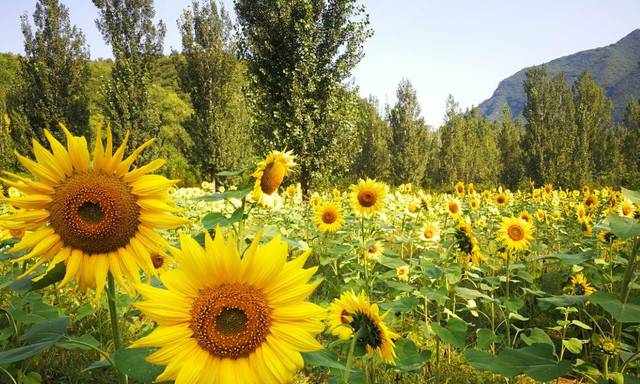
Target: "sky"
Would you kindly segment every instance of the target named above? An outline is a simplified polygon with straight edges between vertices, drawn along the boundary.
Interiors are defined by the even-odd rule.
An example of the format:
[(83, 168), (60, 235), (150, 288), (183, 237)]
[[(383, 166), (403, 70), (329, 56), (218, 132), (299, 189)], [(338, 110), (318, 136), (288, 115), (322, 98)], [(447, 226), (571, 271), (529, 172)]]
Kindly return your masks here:
[[(640, 0), (486, 0), (480, 1), (454, 0), (364, 0), (375, 35), (365, 44), (365, 56), (355, 69), (350, 84), (357, 87), (363, 97), (374, 95), (382, 105), (395, 102), (395, 90), (402, 79), (409, 79), (416, 88), (423, 115), (428, 124), (437, 127), (442, 123), (447, 95), (452, 94), (463, 109), (480, 103), (491, 96), (500, 81), (525, 67), (540, 64), (556, 58), (583, 50), (612, 44), (640, 26)], [(19, 23), (19, 15), (33, 12), (35, 0), (0, 0), (0, 35), (0, 52), (23, 52)], [(110, 48), (105, 45), (94, 21), (98, 13), (90, 0), (60, 0), (70, 8), (71, 21), (83, 30), (89, 43), (92, 58), (111, 57)], [(155, 0), (157, 17), (165, 21), (167, 28), (165, 52), (181, 48), (176, 20), (191, 0)], [(228, 9), (232, 9), (232, 0), (223, 0)]]

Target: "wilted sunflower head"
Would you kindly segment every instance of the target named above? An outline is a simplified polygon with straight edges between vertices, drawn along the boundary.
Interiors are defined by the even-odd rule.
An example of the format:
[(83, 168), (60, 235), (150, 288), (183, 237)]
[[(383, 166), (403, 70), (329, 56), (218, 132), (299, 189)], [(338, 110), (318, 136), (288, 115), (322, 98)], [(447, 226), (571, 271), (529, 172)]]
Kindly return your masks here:
[(341, 228), (343, 221), (343, 216), (342, 211), (339, 205), (331, 201), (325, 201), (317, 204), (315, 208), (315, 224), (319, 231), (332, 233), (337, 231)]
[(398, 335), (391, 331), (385, 323), (382, 315), (380, 315), (377, 304), (372, 304), (364, 293), (357, 295), (352, 291), (347, 291), (333, 301), (329, 308), (329, 326), (330, 332), (344, 340), (348, 340), (352, 337), (357, 337), (356, 342), (370, 354), (377, 352), (381, 359), (389, 363), (394, 363), (396, 355), (394, 350), (395, 346), (393, 341)]
[(382, 210), (387, 191), (387, 186), (383, 183), (370, 179), (364, 180), (360, 179), (359, 183), (351, 186), (351, 205), (356, 215), (363, 216), (369, 216), (378, 213)]
[(530, 223), (518, 217), (509, 217), (511, 218), (506, 218), (502, 221), (499, 232), (499, 237), (507, 248), (515, 250), (523, 250), (528, 248), (530, 242), (533, 238), (532, 233), (533, 229)]
[(292, 152), (274, 151), (267, 154), (266, 158), (258, 163), (257, 168), (253, 175), (256, 179), (254, 184), (253, 195), (254, 200), (261, 201), (264, 196), (271, 196), (277, 191), (285, 177), (295, 165), (294, 157)]
[(67, 142), (66, 148), (50, 132), (44, 131), (51, 148), (50, 152), (34, 139), (33, 146), (36, 161), (18, 155), (18, 161), (37, 178), (33, 180), (10, 174), (11, 180), (2, 180), (24, 193), (7, 201), (19, 210), (1, 220), (15, 230), (27, 230), (25, 236), (13, 248), (13, 252), (28, 251), (26, 255), (16, 260), (37, 260), (26, 273), (31, 273), (45, 263), (52, 265), (65, 262), (66, 270), (61, 286), (76, 277), (82, 288), (95, 287), (98, 298), (103, 290), (107, 276), (110, 272), (121, 286), (128, 287), (139, 280), (139, 272), (142, 268), (150, 276), (155, 274), (150, 255), (155, 253), (162, 254), (169, 244), (153, 230), (175, 228), (187, 221), (171, 215), (176, 209), (167, 192), (178, 181), (151, 174), (164, 164), (164, 160), (155, 160), (138, 168), (130, 169), (144, 149), (152, 144), (153, 140), (148, 141), (125, 158), (127, 136), (114, 152), (111, 130), (106, 130), (106, 144), (103, 140), (101, 128), (97, 129), (93, 160), (90, 155), (85, 137), (75, 137), (63, 126)]

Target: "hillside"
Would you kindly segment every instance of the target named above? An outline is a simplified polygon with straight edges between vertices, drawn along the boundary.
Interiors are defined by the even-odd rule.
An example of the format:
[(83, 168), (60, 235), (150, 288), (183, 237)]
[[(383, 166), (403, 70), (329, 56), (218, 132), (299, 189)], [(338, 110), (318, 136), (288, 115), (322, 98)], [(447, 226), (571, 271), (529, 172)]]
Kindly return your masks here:
[[(612, 99), (614, 106), (614, 119), (618, 121), (622, 118), (627, 102), (634, 98), (640, 98), (640, 28), (632, 32), (614, 44), (604, 47), (584, 51), (559, 58), (543, 64), (550, 73), (564, 72), (568, 81), (572, 84), (582, 72), (587, 71), (591, 73), (596, 81), (604, 88), (607, 95)], [(526, 100), (522, 84), (526, 76), (526, 71), (530, 68), (526, 68), (501, 81), (491, 97), (480, 104), (479, 108), (484, 115), (492, 119), (498, 119), (503, 104), (508, 103), (514, 117), (521, 115)]]

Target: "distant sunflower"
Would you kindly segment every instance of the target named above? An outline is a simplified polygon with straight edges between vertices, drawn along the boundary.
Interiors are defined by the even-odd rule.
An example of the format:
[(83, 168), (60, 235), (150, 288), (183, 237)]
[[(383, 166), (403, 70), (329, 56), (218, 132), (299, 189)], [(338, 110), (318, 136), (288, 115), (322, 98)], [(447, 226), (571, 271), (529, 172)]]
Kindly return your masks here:
[(351, 205), (355, 213), (360, 216), (369, 216), (377, 213), (381, 211), (384, 205), (384, 201), (387, 191), (386, 184), (369, 179), (365, 180), (361, 180), (356, 184), (351, 186), (351, 193), (350, 195)]
[(475, 189), (475, 185), (472, 183), (468, 183), (466, 187), (468, 195), (469, 194), (475, 194), (476, 190)]
[(455, 184), (454, 188), (455, 192), (458, 196), (464, 196), (465, 192), (465, 186), (464, 182), (460, 181), (459, 181)]
[(509, 198), (508, 194), (500, 190), (494, 197), (495, 202), (498, 207), (502, 207), (506, 206), (509, 200)]
[(337, 231), (341, 228), (343, 221), (343, 215), (339, 205), (331, 201), (325, 201), (318, 204), (315, 208), (315, 224), (320, 232), (324, 232), (333, 233)]
[(473, 196), (469, 198), (469, 207), (474, 210), (476, 210), (480, 208), (480, 204), (481, 204), (480, 198), (476, 195), (473, 195)]
[(532, 217), (530, 213), (526, 210), (525, 210), (521, 212), (520, 211), (519, 217), (528, 223), (532, 223), (533, 218)]
[(16, 261), (36, 259), (28, 274), (47, 262), (50, 267), (62, 262), (66, 263), (66, 272), (61, 286), (76, 278), (82, 288), (96, 288), (96, 298), (101, 295), (109, 272), (124, 287), (140, 281), (139, 272), (141, 268), (150, 276), (155, 274), (150, 255), (164, 253), (168, 244), (154, 229), (174, 228), (187, 222), (171, 214), (176, 210), (168, 194), (170, 188), (177, 182), (151, 173), (163, 166), (164, 160), (158, 159), (134, 169), (130, 169), (145, 148), (152, 144), (153, 140), (148, 141), (124, 158), (127, 136), (114, 153), (111, 131), (106, 131), (106, 145), (98, 128), (92, 161), (85, 138), (74, 136), (63, 126), (67, 142), (66, 148), (46, 130), (45, 135), (51, 147), (51, 152), (34, 140), (33, 145), (36, 161), (18, 155), (19, 162), (36, 177), (37, 181), (8, 173), (12, 180), (1, 179), (7, 184), (20, 190), (24, 195), (7, 199), (8, 203), (20, 209), (2, 220), (3, 225), (15, 230), (27, 230), (25, 236), (12, 248), (12, 252), (29, 251)]
[(384, 247), (382, 243), (379, 241), (374, 241), (370, 243), (369, 243), (365, 249), (364, 252), (364, 256), (366, 260), (378, 260), (382, 256), (384, 251)]
[(591, 209), (595, 208), (598, 204), (598, 200), (597, 196), (593, 193), (589, 193), (584, 200), (583, 203), (587, 208)]
[(528, 248), (530, 242), (533, 238), (532, 233), (532, 225), (520, 218), (511, 217), (503, 220), (499, 230), (499, 237), (508, 248), (516, 250), (523, 250)]
[(167, 366), (155, 380), (160, 382), (173, 380), (177, 383), (210, 383), (213, 377), (216, 383), (252, 384), (257, 383), (288, 383), (304, 364), (301, 353), (323, 348), (314, 337), (324, 329), (322, 323), (326, 310), (306, 300), (319, 283), (310, 281), (317, 268), (302, 269), (309, 252), (287, 262), (288, 249), (285, 242), (276, 237), (262, 246), (256, 238), (241, 258), (235, 239), (227, 237), (218, 228), (214, 240), (206, 233), (204, 249), (193, 239), (185, 235), (180, 237), (181, 249), (174, 253), (179, 267), (159, 276), (166, 289), (141, 284), (136, 287), (145, 300), (134, 305), (147, 317), (159, 325), (153, 332), (133, 343), (134, 348), (160, 348), (148, 356), (149, 363)]
[(265, 159), (259, 162), (255, 171), (252, 175), (255, 180), (252, 196), (255, 201), (261, 202), (265, 202), (265, 199), (273, 195), (277, 191), (285, 177), (295, 165), (294, 157), (291, 152), (274, 151), (267, 155)]
[(540, 209), (539, 209), (535, 211), (535, 216), (538, 221), (543, 222), (546, 220), (546, 213), (544, 210)]
[(409, 279), (409, 266), (407, 265), (404, 265), (396, 267), (396, 276), (398, 280), (407, 282)]
[(574, 294), (579, 295), (586, 295), (586, 296), (590, 295), (596, 291), (586, 278), (582, 273), (578, 273), (570, 278), (570, 283), (572, 287)]
[(447, 202), (447, 211), (451, 217), (458, 217), (462, 212), (461, 204), (459, 200), (455, 199), (449, 199)]
[(634, 203), (630, 200), (626, 198), (624, 198), (620, 203), (618, 210), (618, 213), (623, 216), (631, 218), (634, 217), (634, 214), (636, 210)]
[(329, 324), (331, 333), (339, 337), (344, 340), (348, 340), (355, 335), (357, 338), (357, 342), (371, 354), (377, 352), (381, 359), (389, 363), (394, 363), (396, 355), (394, 350), (395, 346), (393, 341), (398, 335), (391, 331), (384, 322), (383, 316), (379, 314), (379, 310), (377, 304), (372, 304), (364, 293), (357, 295), (351, 291), (342, 293), (340, 298), (334, 299), (329, 309)]
[(440, 241), (440, 229), (438, 223), (434, 222), (428, 222), (423, 225), (420, 235), (421, 240), (428, 242), (436, 242)]

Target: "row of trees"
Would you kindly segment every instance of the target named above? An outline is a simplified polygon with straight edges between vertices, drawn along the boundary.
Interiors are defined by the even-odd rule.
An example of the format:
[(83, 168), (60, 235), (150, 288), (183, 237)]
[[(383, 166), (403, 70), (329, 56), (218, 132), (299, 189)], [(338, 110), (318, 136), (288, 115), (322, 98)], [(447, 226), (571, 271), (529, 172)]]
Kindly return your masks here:
[[(43, 140), (43, 129), (59, 132), (55, 127), (61, 121), (76, 133), (91, 136), (96, 124), (109, 124), (120, 141), (130, 131), (129, 142), (136, 146), (153, 137), (159, 141), (147, 155), (168, 157), (167, 173), (189, 182), (215, 178), (219, 171), (246, 167), (257, 157), (272, 149), (291, 149), (296, 153), (299, 165), (296, 176), (306, 191), (312, 186), (351, 182), (358, 177), (373, 177), (397, 184), (408, 182), (431, 186), (450, 185), (459, 179), (486, 185), (502, 184), (513, 188), (531, 181), (573, 187), (585, 183), (631, 183), (638, 181), (640, 135), (640, 103), (631, 102), (624, 125), (613, 124), (611, 106), (602, 89), (585, 73), (571, 88), (561, 75), (550, 76), (541, 67), (531, 70), (524, 85), (527, 96), (523, 119), (513, 120), (507, 108), (499, 122), (488, 121), (475, 108), (462, 112), (451, 96), (448, 101), (444, 125), (437, 130), (425, 125), (415, 91), (407, 79), (398, 84), (396, 104), (386, 106), (381, 117), (377, 100), (359, 98), (357, 90), (344, 84), (364, 54), (364, 44), (372, 33), (366, 11), (356, 0), (298, 0), (279, 2), (234, 1), (238, 24), (234, 26), (226, 10), (212, 1), (193, 1), (178, 20), (183, 50), (162, 56), (165, 24), (155, 22), (153, 0), (92, 0), (98, 11), (97, 25), (105, 41), (112, 47), (113, 61), (90, 61), (84, 34), (69, 22), (69, 10), (57, 0), (37, 0), (32, 25), (26, 15), (22, 19), (25, 52), (14, 71), (0, 72), (0, 81), (12, 86), (2, 94), (3, 117), (0, 126), (0, 151), (27, 150), (32, 138)], [(2, 156), (0, 166), (9, 167), (10, 156)]]

